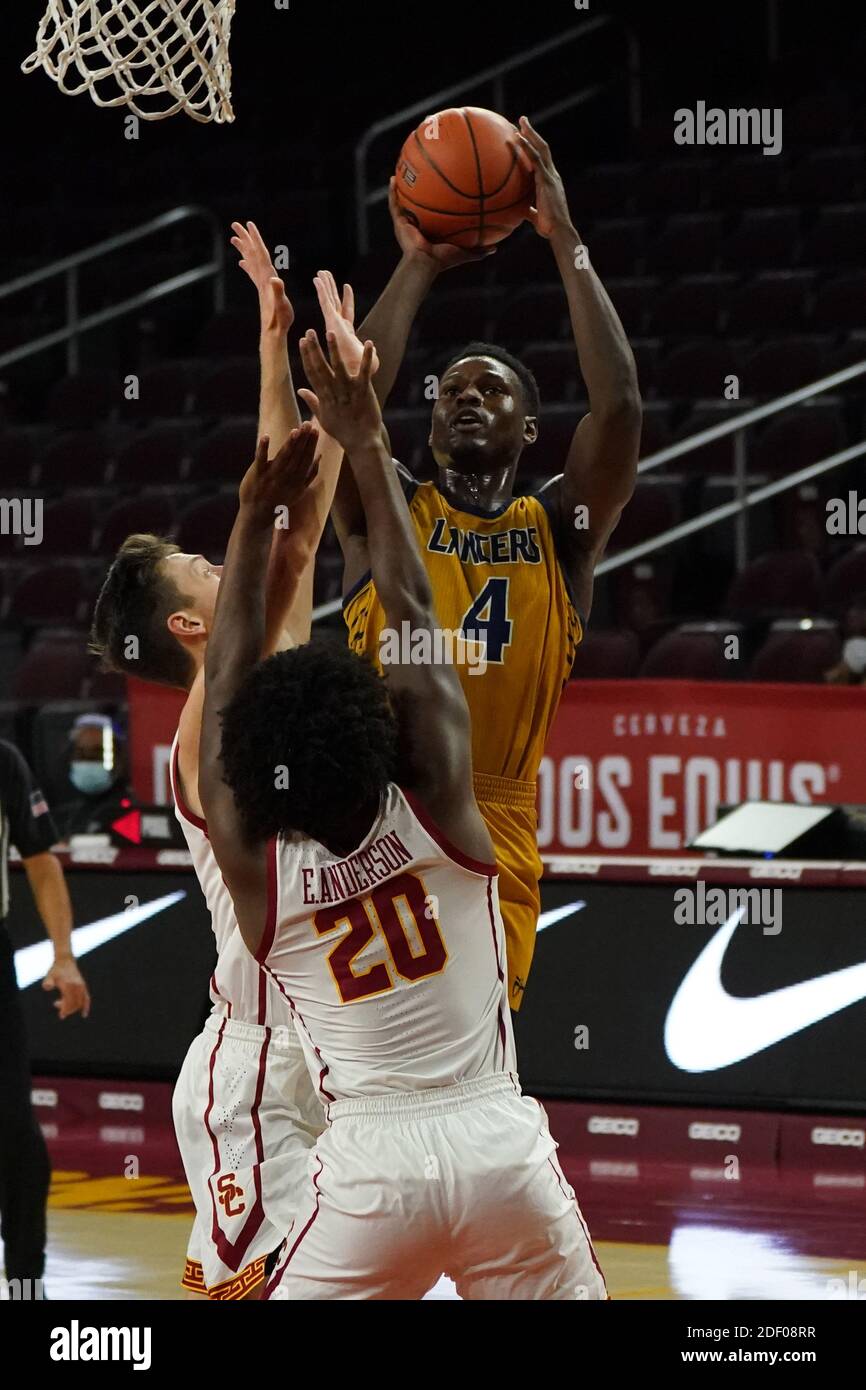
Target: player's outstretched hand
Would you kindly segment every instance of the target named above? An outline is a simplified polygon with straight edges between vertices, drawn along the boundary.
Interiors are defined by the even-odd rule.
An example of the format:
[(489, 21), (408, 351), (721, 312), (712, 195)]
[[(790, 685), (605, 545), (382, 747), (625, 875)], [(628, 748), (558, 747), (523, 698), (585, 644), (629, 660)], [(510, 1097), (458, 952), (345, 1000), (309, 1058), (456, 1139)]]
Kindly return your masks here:
[(438, 272), (463, 264), (480, 261), (496, 253), (496, 246), (476, 250), (463, 248), (446, 243), (432, 243), (424, 236), (423, 232), (410, 221), (398, 200), (396, 190), (396, 178), (392, 176), (389, 189), (389, 207), (398, 243), (404, 255), (426, 258)]
[(256, 224), (250, 221), (246, 224), (233, 221), (232, 228), (235, 233), (230, 242), (240, 254), (240, 267), (249, 277), (258, 291), (263, 329), (287, 335), (294, 321), (294, 309), (287, 295), (284, 283), (275, 270), (271, 256)]
[(273, 458), (269, 458), (269, 440), (266, 435), (260, 439), (254, 460), (241, 483), (239, 493), (240, 506), (257, 526), (274, 526), (278, 508), (290, 509), (297, 504), (318, 473), (318, 460), (316, 453), (319, 435), (316, 426), (311, 422), (305, 422), (300, 428), (292, 431), (285, 443)]
[(524, 115), (519, 122), (520, 130), (514, 148), (523, 166), (535, 175), (535, 205), (530, 209), (529, 218), (538, 233), (545, 238), (550, 238), (554, 230), (571, 228), (571, 217), (562, 179), (553, 162), (550, 147)]
[(329, 332), (327, 336), (330, 364), (325, 357), (316, 334), (311, 330), (300, 340), (300, 351), (304, 369), (312, 390), (300, 389), (297, 393), (308, 405), (322, 429), (348, 453), (382, 440), (383, 425), (381, 411), (372, 383), (375, 348), (372, 342), (365, 343), (358, 371), (351, 374), (342, 356), (336, 335)]
[[(354, 293), (351, 285), (346, 284), (341, 298), (334, 275), (329, 271), (321, 270), (314, 279), (314, 284), (324, 320), (325, 331), (334, 335), (343, 361), (350, 372), (357, 373), (363, 354), (363, 345), (357, 336), (355, 328), (355, 306)], [(379, 370), (379, 358), (374, 348), (373, 375)]]

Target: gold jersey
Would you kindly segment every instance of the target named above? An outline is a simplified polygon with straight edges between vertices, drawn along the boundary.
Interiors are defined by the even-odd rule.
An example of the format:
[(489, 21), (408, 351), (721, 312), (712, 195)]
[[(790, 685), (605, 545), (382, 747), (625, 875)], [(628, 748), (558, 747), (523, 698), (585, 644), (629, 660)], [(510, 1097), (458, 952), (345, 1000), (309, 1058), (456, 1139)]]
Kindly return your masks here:
[[(538, 882), (542, 868), (536, 845), (536, 775), (564, 684), (568, 680), (583, 627), (557, 556), (552, 522), (541, 496), (522, 496), (492, 515), (453, 507), (433, 483), (408, 484), (406, 496), (433, 590), (440, 629), (454, 641), (427, 655), (435, 659), (452, 654), (470, 709), (476, 796), (495, 843), (500, 871), (500, 898), (506, 930), (511, 1008), (519, 1007), (532, 955), (539, 901)], [(370, 656), (381, 670), (387, 668), (389, 646), (402, 636), (385, 631), (385, 616), (369, 574), (345, 597), (344, 614), (352, 650)]]

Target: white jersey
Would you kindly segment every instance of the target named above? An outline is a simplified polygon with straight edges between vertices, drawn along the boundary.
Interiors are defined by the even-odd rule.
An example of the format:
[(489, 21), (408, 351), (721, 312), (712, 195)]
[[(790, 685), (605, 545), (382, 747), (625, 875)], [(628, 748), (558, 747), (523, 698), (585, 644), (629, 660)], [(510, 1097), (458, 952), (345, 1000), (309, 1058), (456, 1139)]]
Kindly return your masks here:
[(499, 909), (496, 866), (472, 860), (450, 845), (415, 799), (392, 783), (382, 797), (379, 815), (360, 848), (342, 860), (310, 838), (275, 838), (268, 845), (268, 918), (257, 955), (292, 1005), (310, 1071), (323, 1102), (442, 1087), (515, 1070), (514, 1040), (506, 997), (504, 932)]
[(290, 1022), (285, 1001), (268, 975), (249, 952), (240, 933), (232, 900), (224, 881), (208, 837), (206, 822), (184, 803), (178, 772), (178, 734), (171, 749), (170, 769), (176, 816), (181, 826), (210, 915), (217, 951), (217, 963), (210, 982), (210, 994), (214, 1012), (238, 1022), (270, 1027), (285, 1026)]

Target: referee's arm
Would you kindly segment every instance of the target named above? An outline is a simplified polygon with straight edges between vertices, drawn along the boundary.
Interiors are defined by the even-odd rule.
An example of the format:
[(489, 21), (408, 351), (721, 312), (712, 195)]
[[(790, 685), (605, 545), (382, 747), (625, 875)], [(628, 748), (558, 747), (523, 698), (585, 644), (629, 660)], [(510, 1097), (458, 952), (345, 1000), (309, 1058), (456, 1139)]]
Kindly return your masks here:
[(50, 849), (59, 837), (50, 813), (26, 762), (14, 746), (0, 740), (0, 798), (10, 840), (20, 854), (39, 915), (54, 946), (54, 962), (43, 983), (44, 990), (58, 989), (61, 995), (54, 1005), (61, 1019), (80, 1011), (86, 1017), (91, 1009), (89, 992), (73, 956), (71, 941), (73, 919), (71, 902), (60, 862)]

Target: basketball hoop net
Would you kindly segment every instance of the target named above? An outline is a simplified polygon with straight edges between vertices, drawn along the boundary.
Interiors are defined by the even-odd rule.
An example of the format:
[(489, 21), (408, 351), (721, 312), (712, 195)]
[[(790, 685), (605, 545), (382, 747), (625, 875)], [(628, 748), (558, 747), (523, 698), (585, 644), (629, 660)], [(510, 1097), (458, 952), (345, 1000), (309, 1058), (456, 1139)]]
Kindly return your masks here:
[(127, 106), (144, 120), (162, 120), (184, 110), (197, 122), (233, 122), (229, 41), (236, 0), (51, 0), (37, 30), (36, 49), (21, 66), (28, 73), (41, 66), (67, 96), (88, 91), (96, 104), (105, 107)]

